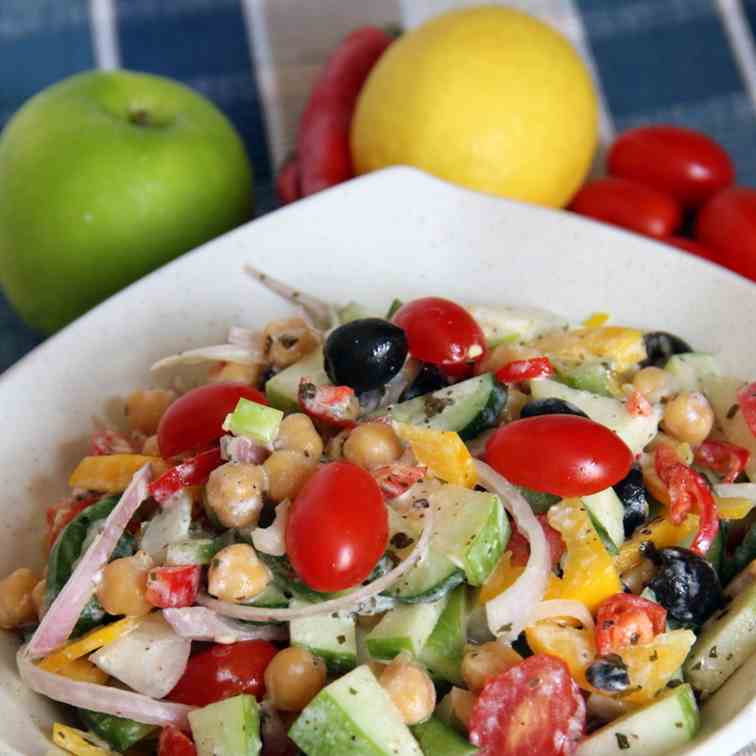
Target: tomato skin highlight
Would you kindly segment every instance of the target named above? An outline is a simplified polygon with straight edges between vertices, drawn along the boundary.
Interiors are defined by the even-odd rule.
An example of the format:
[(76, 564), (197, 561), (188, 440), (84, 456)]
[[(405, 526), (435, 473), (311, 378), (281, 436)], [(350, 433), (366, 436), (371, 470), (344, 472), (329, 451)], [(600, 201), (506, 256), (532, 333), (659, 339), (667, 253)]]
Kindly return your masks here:
[(756, 282), (756, 190), (737, 186), (726, 189), (712, 197), (700, 210), (695, 224), (695, 237), (700, 242), (716, 252), (718, 263)]
[(633, 454), (619, 437), (607, 428), (586, 418), (573, 415), (540, 415), (516, 421), (498, 428), (488, 440), (485, 455), (486, 462), (512, 483), (563, 497), (578, 497), (595, 493), (612, 485), (626, 476), (633, 462)]
[(292, 503), (286, 527), (286, 539), (287, 553), (292, 565), (303, 581), (314, 590), (326, 592), (343, 590), (354, 586), (365, 580), (386, 549), (388, 541), (388, 514), (381, 490), (373, 477), (366, 471), (352, 463), (339, 461), (324, 465), (310, 478)]
[(223, 434), (222, 425), (227, 414), (233, 411), (241, 397), (267, 406), (267, 400), (261, 392), (244, 383), (220, 383), (201, 386), (184, 394), (171, 404), (161, 418), (158, 428), (158, 444), (161, 455), (166, 459), (186, 451), (200, 451), (207, 448)]
[(546, 654), (535, 654), (488, 681), (475, 702), (470, 719), (470, 741), (479, 748), (479, 756), (570, 756), (574, 754), (585, 730), (586, 718), (586, 706), (579, 688), (562, 660)]
[(643, 184), (622, 178), (608, 177), (587, 182), (578, 192), (569, 205), (570, 211), (607, 223), (625, 228), (650, 237), (660, 238), (672, 235), (680, 227), (682, 220), (682, 211), (676, 200), (671, 196)]
[(665, 631), (667, 612), (660, 604), (632, 594), (619, 593), (609, 597), (600, 604), (596, 613), (596, 644), (599, 655), (614, 653), (629, 646), (651, 642), (655, 636)]
[[(461, 377), (456, 366), (460, 363), (474, 363), (481, 359), (485, 351), (485, 338), (481, 328), (472, 316), (461, 306), (450, 300), (438, 297), (427, 297), (410, 301), (400, 307), (393, 317), (393, 322), (404, 330), (407, 337), (410, 354), (417, 359), (437, 365), (447, 366), (447, 371), (455, 378)], [(464, 371), (469, 371), (469, 365)]]
[(228, 644), (216, 644), (190, 657), (186, 670), (180, 680), (166, 698), (173, 702), (202, 707), (218, 701), (244, 693), (252, 695), (260, 702), (265, 692), (264, 673), (267, 666), (278, 651), (275, 645), (259, 639)]
[(686, 208), (697, 208), (717, 192), (732, 184), (735, 176), (733, 163), (726, 151), (716, 142), (705, 134), (689, 129), (668, 125), (657, 125), (632, 129), (625, 132), (615, 140), (607, 157), (607, 167), (610, 175), (640, 182), (672, 196)]

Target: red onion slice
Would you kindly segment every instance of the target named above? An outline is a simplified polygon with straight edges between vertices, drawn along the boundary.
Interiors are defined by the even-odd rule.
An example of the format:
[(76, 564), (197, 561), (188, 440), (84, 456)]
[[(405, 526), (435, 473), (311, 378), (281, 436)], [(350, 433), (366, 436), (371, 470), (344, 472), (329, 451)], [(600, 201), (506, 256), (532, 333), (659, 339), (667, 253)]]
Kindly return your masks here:
[(224, 616), (251, 621), (276, 621), (283, 622), (326, 613), (352, 610), (386, 590), (427, 553), (433, 522), (432, 508), (427, 508), (424, 512), (424, 521), (422, 533), (415, 546), (408, 556), (389, 572), (369, 584), (341, 597), (295, 609), (281, 609), (257, 607), (220, 601), (206, 594), (201, 594), (198, 599), (198, 603)]
[(530, 545), (530, 555), (524, 571), (511, 587), (485, 604), (489, 629), (500, 640), (510, 644), (531, 621), (537, 606), (541, 602), (547, 586), (551, 566), (549, 550), (542, 527), (533, 513), (529, 504), (509, 482), (484, 462), (475, 459), (474, 463), (478, 474), (478, 484), (500, 497), (504, 506), (514, 519), (518, 528), (528, 540)]
[(269, 456), (270, 452), (266, 447), (256, 443), (250, 438), (243, 436), (239, 436), (223, 435), (220, 440), (220, 448), (221, 456), (224, 460), (243, 463), (254, 464), (260, 464)]
[(282, 641), (288, 639), (288, 633), (285, 627), (278, 625), (256, 626), (249, 626), (221, 616), (207, 608), (195, 606), (184, 608), (172, 608), (163, 610), (163, 617), (178, 635), (184, 638), (197, 641), (211, 641), (216, 643), (227, 644), (243, 641), (252, 640)]
[(160, 701), (140, 694), (118, 688), (77, 681), (41, 669), (32, 662), (27, 648), (21, 648), (16, 656), (20, 676), (29, 688), (56, 701), (102, 713), (128, 718), (147, 724), (161, 726), (174, 725), (184, 729), (188, 727), (187, 713), (194, 707)]
[(584, 627), (592, 632), (594, 628), (594, 621), (592, 616), (586, 605), (576, 600), (560, 599), (541, 601), (536, 607), (530, 619), (529, 624), (533, 624), (539, 621), (552, 618), (573, 618), (579, 621)]
[(79, 560), (72, 574), (45, 614), (27, 647), (27, 653), (32, 659), (48, 654), (67, 640), (93, 591), (97, 574), (107, 562), (126, 526), (142, 502), (149, 496), (148, 485), (152, 477), (150, 466), (145, 464), (136, 473), (105, 522), (102, 530)]

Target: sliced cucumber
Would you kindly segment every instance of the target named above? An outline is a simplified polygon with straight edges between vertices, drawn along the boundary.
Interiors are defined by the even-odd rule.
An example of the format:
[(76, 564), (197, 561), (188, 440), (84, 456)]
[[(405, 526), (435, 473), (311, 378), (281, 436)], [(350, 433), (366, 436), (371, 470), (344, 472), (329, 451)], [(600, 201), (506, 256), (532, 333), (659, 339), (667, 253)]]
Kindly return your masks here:
[(446, 606), (421, 652), (420, 659), (434, 678), (445, 680), (454, 684), (462, 684), (461, 666), (466, 640), (467, 608), (467, 586), (461, 585), (450, 594)]
[(497, 306), (484, 306), (474, 305), (466, 308), (478, 323), (482, 330), (488, 346), (492, 347), (503, 343), (522, 342), (529, 341), (554, 330), (565, 328), (569, 325), (567, 320), (550, 312), (536, 308)]
[(561, 364), (555, 366), (558, 380), (573, 388), (588, 391), (603, 396), (612, 396), (611, 370), (606, 363), (598, 362), (585, 362), (574, 365)]
[(684, 674), (686, 679), (705, 699), (721, 687), (724, 683), (750, 655), (756, 652), (756, 582), (737, 595), (727, 607), (713, 616), (704, 626), (684, 665)]
[(579, 745), (575, 756), (611, 756), (615, 755), (662, 756), (692, 740), (698, 731), (700, 724), (700, 718), (693, 691), (689, 685), (683, 684), (663, 694), (653, 702), (642, 708), (624, 715), (596, 731)]
[(467, 440), (475, 437), (488, 428), (493, 427), (506, 402), (507, 389), (496, 381), (492, 373), (487, 373), (439, 390), (392, 406), (387, 411), (391, 418), (399, 422), (440, 430), (457, 432), (463, 439)]
[(216, 539), (206, 538), (185, 540), (170, 544), (166, 547), (166, 554), (165, 561), (167, 565), (209, 565), (213, 557), (221, 548)]
[(381, 620), (366, 636), (366, 646), (372, 658), (380, 660), (390, 660), (404, 651), (418, 657), (434, 629), (447, 603), (446, 597), (436, 602), (398, 606), (388, 611)]
[(615, 556), (624, 542), (624, 527), (623, 523), (624, 509), (620, 500), (613, 488), (610, 487), (594, 494), (581, 497), (599, 534), (603, 531), (611, 547), (610, 550)]
[(427, 721), (411, 728), (413, 733), (421, 748), (424, 756), (474, 756), (479, 750), (454, 729), (434, 715)]
[(263, 591), (245, 604), (265, 608), (285, 608), (289, 606), (289, 600), (284, 593), (275, 583), (271, 582)]
[(558, 398), (570, 402), (583, 411), (593, 420), (615, 431), (635, 454), (639, 453), (657, 433), (661, 415), (660, 409), (654, 408), (650, 416), (638, 416), (629, 414), (623, 403), (616, 399), (578, 390), (549, 379), (540, 379), (529, 382), (533, 399)]
[(561, 500), (559, 496), (545, 492), (536, 491), (522, 486), (517, 486), (517, 488), (524, 498), (527, 500), (535, 514), (542, 514), (547, 512), (549, 508)]
[[(329, 670), (335, 674), (342, 674), (356, 667), (356, 654), (357, 654), (354, 616), (340, 613), (326, 613), (291, 620), (289, 624), (291, 645), (303, 647), (324, 660)], [(297, 608), (308, 606), (307, 602), (292, 600), (290, 607)]]
[(299, 409), (298, 396), (300, 382), (301, 378), (307, 378), (316, 385), (327, 385), (331, 383), (324, 369), (322, 348), (318, 348), (297, 362), (273, 376), (266, 382), (265, 389), (266, 397), (272, 406), (286, 412), (294, 412)]
[(260, 738), (260, 715), (258, 706), (254, 696), (242, 694), (189, 712), (188, 717), (196, 747), (198, 756), (259, 756), (262, 744)]
[(673, 355), (663, 368), (676, 378), (682, 391), (701, 391), (702, 380), (714, 376), (719, 376), (721, 372), (715, 357), (710, 354), (692, 352)]

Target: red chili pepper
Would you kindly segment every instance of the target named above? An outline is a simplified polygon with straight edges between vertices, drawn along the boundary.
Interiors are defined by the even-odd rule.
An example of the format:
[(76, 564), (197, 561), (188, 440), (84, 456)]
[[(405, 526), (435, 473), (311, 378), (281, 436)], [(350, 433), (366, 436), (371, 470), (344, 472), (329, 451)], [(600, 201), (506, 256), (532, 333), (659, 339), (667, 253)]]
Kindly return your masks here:
[(667, 610), (657, 603), (633, 594), (620, 593), (609, 597), (602, 602), (597, 609), (595, 634), (597, 650), (600, 655), (615, 653), (623, 648), (651, 642), (655, 636), (665, 631)]
[(159, 608), (178, 608), (192, 606), (196, 601), (199, 591), (201, 569), (200, 565), (181, 565), (179, 566), (164, 566), (151, 569), (148, 573), (145, 597), (148, 602)]
[(550, 360), (546, 357), (537, 357), (537, 358), (518, 360), (513, 361), (506, 364), (494, 374), (499, 382), (508, 384), (513, 383), (518, 383), (528, 380), (548, 377), (554, 374), (555, 370)]
[[(539, 514), (537, 518), (543, 529), (549, 550), (552, 568), (558, 565), (566, 549), (565, 543), (560, 533), (549, 524), (546, 514)], [(512, 531), (507, 547), (511, 554), (511, 565), (516, 566), (526, 566), (530, 555), (529, 542), (516, 526)]]
[(305, 378), (301, 378), (298, 393), (298, 401), (304, 412), (312, 418), (337, 427), (353, 427), (359, 414), (359, 403), (353, 389), (347, 386), (317, 386)]
[(164, 503), (184, 487), (204, 484), (212, 471), (222, 463), (220, 449), (216, 447), (199, 454), (169, 469), (158, 478), (149, 484), (149, 494), (160, 503)]
[(737, 400), (744, 419), (752, 434), (756, 437), (756, 381), (742, 387), (737, 393)]
[(296, 156), (292, 155), (286, 159), (279, 172), (276, 181), (276, 187), (279, 200), (284, 205), (295, 201), (301, 198), (299, 161)]
[(415, 466), (396, 463), (378, 467), (370, 471), (383, 493), (386, 500), (394, 499), (405, 492), (426, 475), (426, 468), (422, 466)]
[(647, 417), (651, 415), (653, 410), (652, 406), (644, 396), (637, 390), (630, 394), (626, 402), (626, 409), (631, 415)]
[(350, 33), (331, 56), (312, 91), (300, 123), (297, 145), (300, 173), (301, 196), (306, 196), (352, 178), (353, 172), (349, 138), (351, 121), (359, 93), (370, 71), (394, 38), (379, 27), (365, 26)]
[(719, 441), (706, 441), (696, 448), (694, 459), (697, 465), (710, 469), (722, 475), (724, 483), (733, 483), (749, 462), (750, 452), (746, 449), (727, 442)]
[(690, 547), (694, 551), (702, 556), (706, 555), (719, 530), (719, 520), (715, 501), (706, 482), (700, 474), (681, 462), (672, 448), (665, 444), (660, 444), (655, 451), (654, 461), (656, 473), (669, 491), (670, 502), (669, 517), (673, 523), (680, 524), (691, 511), (695, 510), (699, 517), (699, 529)]

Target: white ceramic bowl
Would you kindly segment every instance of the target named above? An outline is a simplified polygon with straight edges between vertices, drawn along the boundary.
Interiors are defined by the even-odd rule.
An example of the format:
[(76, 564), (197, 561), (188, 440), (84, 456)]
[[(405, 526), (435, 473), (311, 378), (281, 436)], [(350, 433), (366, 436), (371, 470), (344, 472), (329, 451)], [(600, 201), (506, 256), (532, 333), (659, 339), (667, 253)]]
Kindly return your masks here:
[[(565, 213), (517, 204), (459, 189), (410, 169), (396, 168), (356, 180), (271, 214), (210, 243), (172, 263), (120, 293), (39, 347), (0, 378), (0, 487), (3, 516), (0, 528), (0, 576), (21, 565), (40, 566), (44, 508), (65, 492), (67, 475), (84, 451), (91, 418), (118, 408), (118, 398), (148, 381), (147, 367), (156, 359), (179, 350), (222, 340), (230, 323), (256, 326), (291, 310), (240, 272), (245, 261), (323, 298), (343, 303), (352, 299), (380, 308), (393, 298), (435, 294), (466, 302), (527, 304), (545, 307), (579, 321), (593, 311), (610, 311), (614, 322), (668, 330), (687, 338), (697, 349), (718, 352), (726, 369), (745, 377), (756, 376), (756, 287), (733, 274), (656, 243)], [(1, 688), (0, 754), (43, 755), (55, 707), (22, 687), (14, 669), (15, 639), (5, 633), (0, 640)], [(755, 736), (756, 658), (752, 658), (704, 708), (704, 732), (684, 754), (731, 754)]]

